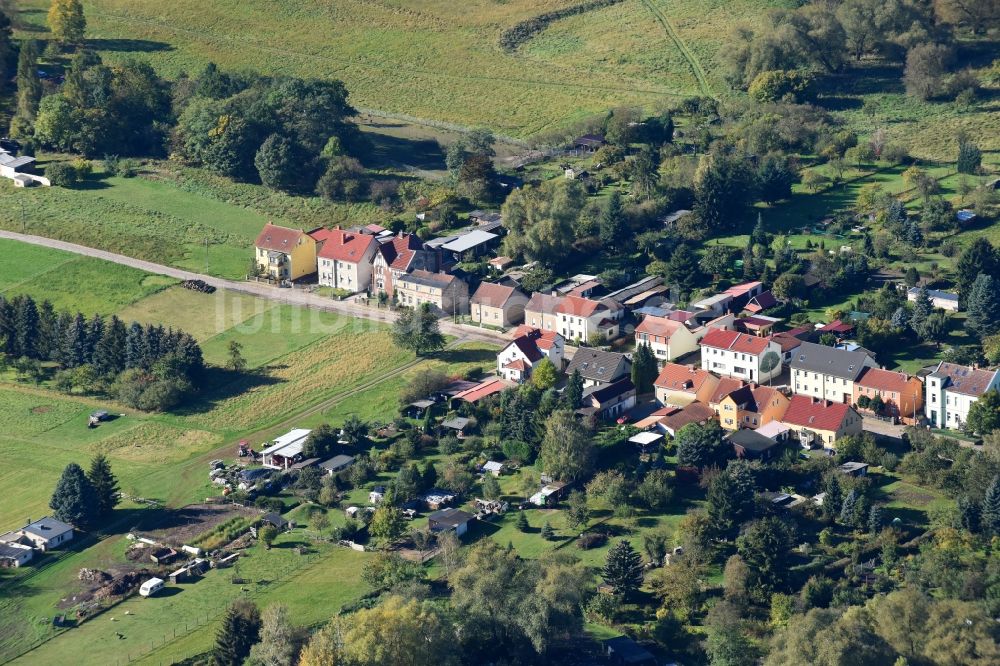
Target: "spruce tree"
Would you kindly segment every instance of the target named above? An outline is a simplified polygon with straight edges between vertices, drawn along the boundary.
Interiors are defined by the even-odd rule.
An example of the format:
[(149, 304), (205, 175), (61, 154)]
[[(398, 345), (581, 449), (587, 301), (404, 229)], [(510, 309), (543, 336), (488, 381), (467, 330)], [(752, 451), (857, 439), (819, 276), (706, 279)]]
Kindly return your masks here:
[(95, 313), (87, 323), (85, 353), (85, 362), (89, 364), (93, 363), (97, 347), (104, 334), (105, 323), (103, 318)]
[(422, 483), (422, 487), (426, 490), (432, 489), (437, 485), (438, 475), (433, 461), (428, 460), (421, 475)]
[(1000, 332), (1000, 284), (993, 276), (981, 273), (977, 277), (971, 287), (965, 306), (968, 313), (966, 328), (981, 338)]
[(58, 327), (58, 316), (50, 301), (44, 300), (39, 307), (39, 335), (37, 349), (40, 358), (45, 360), (58, 361), (62, 346), (54, 343), (59, 339), (57, 335)]
[(516, 526), (519, 531), (523, 532), (527, 532), (530, 527), (527, 518), (525, 511), (520, 511), (516, 520)]
[(856, 492), (852, 489), (843, 500), (840, 513), (840, 521), (844, 524), (852, 527), (856, 525), (855, 519), (858, 500)]
[(578, 369), (575, 369), (568, 380), (563, 394), (566, 407), (572, 410), (578, 409), (581, 405), (584, 387), (583, 379)]
[(982, 505), (980, 523), (984, 532), (990, 535), (996, 536), (1000, 536), (1000, 474), (994, 478), (985, 495)]
[(979, 147), (966, 138), (962, 138), (959, 142), (957, 162), (957, 171), (962, 174), (976, 175), (980, 172), (982, 157), (982, 153)]
[(643, 569), (641, 556), (627, 540), (623, 540), (614, 545), (609, 552), (601, 574), (606, 583), (612, 586), (617, 594), (628, 597), (642, 585), (643, 579)]
[(918, 336), (923, 337), (922, 329), (933, 312), (933, 308), (926, 285), (920, 288), (915, 300), (913, 308), (913, 312), (910, 318), (910, 326)]
[(969, 296), (972, 286), (979, 274), (994, 275), (1000, 274), (1000, 254), (987, 238), (979, 237), (972, 242), (961, 255), (956, 265), (956, 282), (960, 303), (965, 303)]
[(49, 505), (57, 519), (79, 528), (85, 528), (93, 524), (97, 509), (97, 503), (93, 487), (81, 467), (75, 463), (70, 463), (65, 468), (57, 484)]
[(17, 67), (17, 86), (18, 90), (16, 116), (26, 121), (33, 121), (37, 114), (40, 100), (42, 96), (42, 84), (38, 74), (37, 62), (39, 53), (36, 40), (26, 40), (21, 43)]
[(144, 330), (138, 322), (132, 322), (127, 331), (124, 350), (124, 369), (129, 369), (141, 367), (143, 357), (144, 339)]
[(823, 515), (828, 518), (838, 515), (840, 513), (843, 501), (842, 489), (837, 474), (830, 474), (827, 479), (824, 488), (825, 495), (823, 499), (822, 508)]
[(622, 207), (621, 196), (616, 188), (611, 194), (599, 220), (599, 236), (604, 250), (610, 254), (615, 254), (624, 238)]
[(876, 534), (880, 532), (884, 525), (884, 518), (882, 508), (878, 505), (873, 505), (868, 514), (868, 529), (872, 534)]
[(549, 522), (545, 522), (541, 531), (541, 536), (544, 540), (548, 541), (553, 539), (555, 535), (554, 531)]
[(238, 599), (231, 604), (227, 610), (217, 636), (215, 647), (212, 653), (213, 665), (218, 666), (241, 666), (248, 656), (253, 645), (258, 642), (260, 635), (261, 620), (259, 611), (254, 603), (245, 599)]
[(119, 502), (119, 489), (118, 482), (112, 471), (109, 460), (102, 454), (98, 454), (92, 459), (90, 467), (87, 473), (87, 478), (93, 488), (96, 502), (96, 515), (103, 518), (110, 516), (115, 507)]
[(63, 341), (62, 351), (60, 359), (63, 366), (70, 368), (74, 368), (84, 364), (87, 356), (87, 328), (85, 319), (81, 313), (77, 314), (66, 331)]
[(958, 499), (957, 503), (960, 521), (963, 528), (974, 534), (979, 532), (981, 527), (980, 518), (980, 506), (974, 502), (967, 496), (963, 496)]
[(638, 346), (633, 356), (631, 378), (638, 394), (650, 393), (653, 389), (653, 385), (658, 373), (658, 367), (656, 359), (649, 345), (641, 342)]
[(19, 296), (15, 301), (14, 326), (14, 349), (10, 355), (17, 357), (37, 358), (37, 349), (39, 316), (36, 305), (33, 299), (27, 296)]
[(698, 282), (701, 274), (697, 256), (687, 244), (681, 244), (674, 251), (666, 265), (665, 272), (665, 277), (669, 285), (678, 288), (682, 293), (686, 294), (692, 290)]
[(117, 375), (125, 369), (125, 358), (127, 330), (122, 321), (113, 315), (105, 327), (100, 340), (95, 347), (92, 362), (98, 375), (106, 377)]

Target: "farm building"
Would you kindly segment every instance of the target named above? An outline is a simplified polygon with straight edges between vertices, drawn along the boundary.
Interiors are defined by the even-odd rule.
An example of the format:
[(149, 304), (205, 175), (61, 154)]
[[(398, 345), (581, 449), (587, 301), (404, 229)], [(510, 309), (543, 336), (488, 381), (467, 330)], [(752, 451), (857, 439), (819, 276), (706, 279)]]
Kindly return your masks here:
[(326, 474), (333, 475), (349, 468), (354, 462), (354, 457), (343, 454), (341, 454), (319, 464), (319, 466)]
[(462, 536), (468, 531), (468, 523), (475, 517), (464, 511), (452, 508), (438, 510), (428, 516), (428, 523), (429, 529), (433, 532), (437, 532), (454, 531), (457, 536)]
[(272, 444), (264, 449), (261, 453), (263, 466), (273, 469), (287, 469), (302, 460), (302, 452), (306, 441), (312, 430), (308, 429), (294, 429), (272, 441)]

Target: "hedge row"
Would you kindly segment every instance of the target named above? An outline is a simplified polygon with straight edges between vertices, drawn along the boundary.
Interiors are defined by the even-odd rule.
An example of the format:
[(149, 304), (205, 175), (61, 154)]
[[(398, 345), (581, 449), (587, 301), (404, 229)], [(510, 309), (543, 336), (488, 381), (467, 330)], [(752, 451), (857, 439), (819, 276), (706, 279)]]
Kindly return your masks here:
[(508, 51), (514, 51), (520, 46), (542, 31), (552, 22), (564, 18), (617, 4), (624, 0), (591, 0), (579, 4), (545, 13), (520, 22), (502, 31), (499, 41), (501, 47)]

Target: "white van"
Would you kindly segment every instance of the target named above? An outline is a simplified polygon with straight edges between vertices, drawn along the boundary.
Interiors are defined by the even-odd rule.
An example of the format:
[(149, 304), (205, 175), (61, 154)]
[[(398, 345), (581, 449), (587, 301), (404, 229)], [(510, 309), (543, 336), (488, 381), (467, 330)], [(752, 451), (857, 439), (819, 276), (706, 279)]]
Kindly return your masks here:
[(163, 588), (165, 584), (164, 580), (155, 577), (148, 580), (142, 584), (139, 590), (140, 597), (149, 597), (154, 595)]

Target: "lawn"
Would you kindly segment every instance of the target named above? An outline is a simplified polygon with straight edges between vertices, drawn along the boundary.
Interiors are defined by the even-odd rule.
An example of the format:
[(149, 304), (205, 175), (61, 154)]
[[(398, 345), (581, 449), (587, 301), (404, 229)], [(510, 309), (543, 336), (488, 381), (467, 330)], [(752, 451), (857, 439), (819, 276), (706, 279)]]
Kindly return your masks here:
[(120, 310), (118, 316), (125, 321), (137, 321), (143, 324), (167, 324), (185, 331), (203, 343), (256, 316), (261, 316), (276, 306), (274, 302), (227, 290), (219, 290), (212, 294), (205, 294), (178, 286), (174, 286)]

